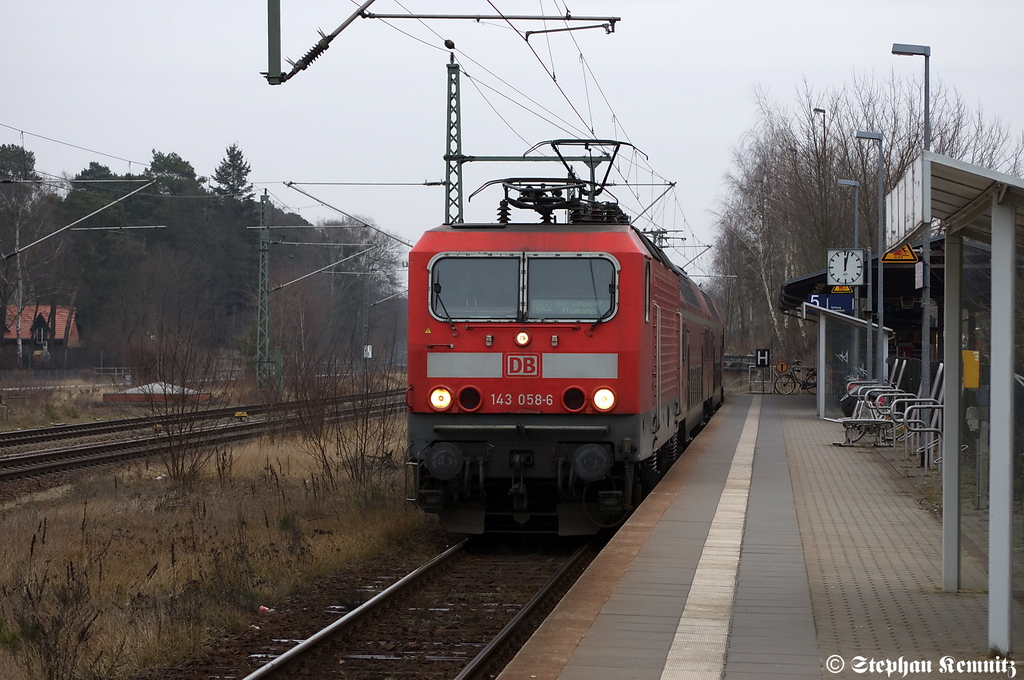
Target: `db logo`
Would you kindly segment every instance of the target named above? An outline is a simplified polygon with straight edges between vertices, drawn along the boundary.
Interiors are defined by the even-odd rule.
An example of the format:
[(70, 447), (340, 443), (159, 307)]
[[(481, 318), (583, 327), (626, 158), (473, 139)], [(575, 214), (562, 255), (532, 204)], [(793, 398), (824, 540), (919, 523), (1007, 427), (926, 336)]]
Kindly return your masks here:
[(512, 355), (506, 355), (506, 368), (505, 373), (507, 377), (515, 376), (524, 377), (535, 377), (539, 375), (539, 355), (534, 354), (524, 355)]

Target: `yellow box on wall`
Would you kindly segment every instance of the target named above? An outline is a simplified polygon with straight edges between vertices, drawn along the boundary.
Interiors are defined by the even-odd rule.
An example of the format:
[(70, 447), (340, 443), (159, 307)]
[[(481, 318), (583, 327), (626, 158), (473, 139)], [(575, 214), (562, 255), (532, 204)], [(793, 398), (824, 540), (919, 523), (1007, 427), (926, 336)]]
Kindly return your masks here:
[(962, 350), (963, 376), (963, 388), (976, 389), (980, 387), (980, 351)]

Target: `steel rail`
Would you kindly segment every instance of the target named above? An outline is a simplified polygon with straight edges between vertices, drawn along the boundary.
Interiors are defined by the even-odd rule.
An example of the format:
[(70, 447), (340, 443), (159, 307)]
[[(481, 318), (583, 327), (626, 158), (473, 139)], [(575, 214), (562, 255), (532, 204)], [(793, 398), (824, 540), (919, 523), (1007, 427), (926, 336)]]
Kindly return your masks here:
[(509, 638), (521, 627), (528, 617), (532, 615), (555, 587), (564, 579), (566, 575), (580, 560), (588, 549), (592, 546), (592, 541), (578, 548), (559, 569), (501, 630), (463, 669), (454, 680), (469, 680), (474, 678), (486, 668), (496, 653)]
[[(310, 404), (312, 400), (218, 408), (185, 413), (165, 413), (87, 423), (61, 425), (23, 430), (0, 432), (0, 446), (12, 446), (72, 437), (88, 434), (98, 434), (130, 430), (187, 419), (194, 420), (209, 420), (232, 416), (239, 411), (243, 411), (250, 415), (260, 415), (292, 410), (299, 410)], [(361, 398), (372, 399), (384, 397), (395, 397), (404, 394), (404, 390), (390, 390), (381, 392), (333, 397), (328, 401), (338, 404), (354, 401)]]
[(366, 602), (315, 634), (248, 675), (242, 680), (258, 680), (276, 672), (283, 666), (306, 654), (313, 648), (349, 627), (395, 595), (413, 584), (461, 551), (469, 539), (465, 539), (421, 566)]
[[(148, 437), (97, 444), (84, 445), (33, 453), (21, 454), (0, 458), (0, 481), (79, 468), (92, 465), (117, 462), (133, 458), (156, 455), (167, 449), (168, 436), (153, 435)], [(264, 430), (270, 423), (258, 422), (230, 426), (226, 431), (209, 429), (190, 433), (176, 438), (175, 445), (188, 446), (196, 442), (222, 444), (252, 437), (256, 434), (255, 430)]]
[[(274, 420), (234, 423), (215, 428), (205, 428), (183, 433), (166, 435), (156, 434), (147, 437), (111, 442), (96, 443), (0, 457), (0, 481), (67, 470), (99, 464), (108, 463), (160, 454), (167, 449), (168, 443), (185, 447), (200, 441), (206, 444), (225, 444), (254, 437), (270, 428), (283, 425), (291, 430), (296, 427), (296, 417)], [(390, 409), (400, 407), (402, 390), (391, 393), (378, 393), (372, 396), (383, 403), (371, 404), (368, 414), (372, 416), (382, 415)], [(363, 414), (360, 407), (339, 408), (327, 417), (329, 421), (349, 419)]]

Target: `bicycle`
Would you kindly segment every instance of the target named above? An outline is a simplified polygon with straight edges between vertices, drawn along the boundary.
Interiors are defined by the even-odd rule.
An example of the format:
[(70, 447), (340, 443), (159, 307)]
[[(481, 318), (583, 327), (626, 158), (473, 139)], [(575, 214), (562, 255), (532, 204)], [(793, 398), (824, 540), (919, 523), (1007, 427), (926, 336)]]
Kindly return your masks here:
[(776, 368), (778, 374), (773, 382), (773, 391), (778, 394), (791, 394), (799, 388), (800, 391), (806, 391), (812, 394), (816, 394), (817, 384), (817, 367), (803, 367), (800, 361), (795, 361), (792, 367), (784, 362), (779, 362)]

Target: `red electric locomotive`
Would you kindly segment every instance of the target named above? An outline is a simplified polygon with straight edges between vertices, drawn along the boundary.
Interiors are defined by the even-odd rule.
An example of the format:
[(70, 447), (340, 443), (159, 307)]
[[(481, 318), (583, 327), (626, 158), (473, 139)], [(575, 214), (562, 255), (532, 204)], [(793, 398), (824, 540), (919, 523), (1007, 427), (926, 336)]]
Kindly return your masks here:
[[(424, 510), (438, 513), (447, 530), (466, 533), (537, 531), (570, 535), (589, 534), (620, 523), (674, 461), (680, 448), (722, 403), (723, 327), (713, 302), (642, 233), (614, 202), (597, 202), (604, 183), (579, 180), (567, 162), (568, 180), (502, 180), (505, 192), (496, 224), (447, 224), (426, 232), (409, 254), (408, 433), (411, 500)], [(540, 223), (511, 222), (510, 207), (531, 209), (541, 214)], [(589, 150), (615, 142), (554, 141), (551, 146), (582, 145)], [(557, 224), (553, 213), (566, 209), (568, 218)]]

